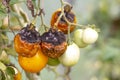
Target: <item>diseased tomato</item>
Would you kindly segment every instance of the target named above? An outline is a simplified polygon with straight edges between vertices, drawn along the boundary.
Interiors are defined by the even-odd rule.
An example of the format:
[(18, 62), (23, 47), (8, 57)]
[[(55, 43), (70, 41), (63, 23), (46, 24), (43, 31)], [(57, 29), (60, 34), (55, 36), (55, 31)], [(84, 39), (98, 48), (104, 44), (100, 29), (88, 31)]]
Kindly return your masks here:
[(87, 44), (91, 44), (95, 42), (98, 38), (98, 34), (94, 29), (90, 28), (86, 28), (83, 32), (83, 42)]
[(78, 30), (74, 31), (74, 36), (73, 34), (74, 39), (73, 37), (75, 43), (81, 48), (83, 48), (87, 46), (89, 44), (84, 43), (83, 40), (83, 31), (85, 30), (81, 29), (76, 29)]
[[(57, 25), (55, 25), (56, 22), (61, 13), (61, 9), (59, 9), (55, 11), (52, 16), (51, 21), (51, 27), (55, 27), (59, 29), (66, 34), (68, 33), (68, 24), (65, 20), (63, 16), (61, 18)], [(68, 21), (72, 23), (76, 23), (76, 17), (72, 10), (70, 9), (72, 9), (71, 6), (67, 5), (64, 7), (64, 10), (65, 16)], [(72, 32), (74, 30), (75, 26), (71, 25), (70, 28), (70, 32)]]
[[(39, 45), (41, 41), (40, 36), (40, 35), (35, 29), (32, 24), (28, 25), (27, 26), (27, 27), (22, 28), (18, 34), (16, 36), (15, 34), (14, 42), (14, 46), (17, 53), (22, 56), (27, 57), (31, 57), (35, 55), (39, 49), (40, 47), (40, 45)], [(32, 25), (32, 30), (31, 28)]]
[(49, 28), (51, 29), (49, 31), (44, 33), (41, 37), (41, 42), (42, 40), (41, 44), (41, 48), (43, 53), (47, 56), (51, 58), (57, 58), (62, 55), (65, 51), (67, 47), (66, 37), (65, 37), (64, 33), (56, 29)]
[(70, 44), (68, 47), (67, 45), (67, 49), (63, 55), (59, 57), (60, 62), (64, 65), (67, 66), (72, 66), (76, 64), (79, 60), (80, 56), (80, 50), (78, 46), (74, 43)]

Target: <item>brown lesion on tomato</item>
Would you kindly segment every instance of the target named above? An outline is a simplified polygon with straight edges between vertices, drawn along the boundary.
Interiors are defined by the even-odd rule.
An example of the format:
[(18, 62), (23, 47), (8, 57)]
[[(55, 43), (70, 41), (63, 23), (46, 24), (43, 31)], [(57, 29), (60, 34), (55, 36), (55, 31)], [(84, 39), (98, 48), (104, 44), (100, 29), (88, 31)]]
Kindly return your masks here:
[[(65, 16), (68, 21), (72, 23), (76, 23), (76, 17), (74, 13), (73, 13), (71, 9), (72, 9), (72, 7), (68, 7), (67, 5), (63, 8), (65, 8), (64, 11)], [(67, 34), (68, 30), (68, 24), (64, 18), (63, 16), (62, 16), (58, 23), (56, 27), (66, 34)], [(51, 20), (51, 26), (54, 27), (57, 20), (61, 13), (61, 9), (59, 9), (53, 13)], [(75, 26), (71, 25), (70, 28), (70, 32), (72, 32), (74, 30)]]
[(61, 33), (63, 32), (56, 30), (58, 29), (52, 29), (52, 28), (47, 32), (45, 32), (42, 36), (41, 41), (42, 39), (41, 46), (42, 52), (49, 57), (53, 58), (57, 58), (61, 56), (65, 51), (67, 47), (66, 37), (65, 37), (64, 33)]
[(34, 26), (31, 27), (31, 23), (30, 25), (27, 25), (27, 27), (22, 28), (19, 33), (15, 36), (14, 41), (14, 46), (17, 53), (22, 56), (26, 57), (30, 57), (34, 56), (40, 47), (39, 43), (41, 42), (40, 34), (36, 31)]

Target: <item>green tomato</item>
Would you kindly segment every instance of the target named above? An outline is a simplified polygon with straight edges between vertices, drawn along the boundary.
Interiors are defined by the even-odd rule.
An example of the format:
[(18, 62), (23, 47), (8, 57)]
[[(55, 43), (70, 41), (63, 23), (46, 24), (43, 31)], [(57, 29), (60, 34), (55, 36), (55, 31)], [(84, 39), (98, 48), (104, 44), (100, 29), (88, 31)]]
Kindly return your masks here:
[(76, 64), (79, 60), (80, 56), (80, 50), (78, 46), (74, 43), (70, 44), (68, 47), (67, 45), (67, 49), (63, 55), (59, 57), (60, 62), (64, 65), (67, 66), (72, 66)]
[(82, 39), (83, 39), (83, 29), (77, 29), (74, 33), (73, 37), (75, 38), (73, 38), (75, 43), (81, 48), (83, 48), (87, 46), (89, 44), (84, 43)]
[(97, 41), (98, 35), (98, 34), (94, 29), (90, 28), (86, 28), (83, 32), (83, 42), (87, 44), (90, 44), (95, 43), (96, 39)]
[(47, 64), (51, 66), (56, 66), (61, 63), (60, 62), (57, 58), (56, 58), (48, 58), (48, 63)]

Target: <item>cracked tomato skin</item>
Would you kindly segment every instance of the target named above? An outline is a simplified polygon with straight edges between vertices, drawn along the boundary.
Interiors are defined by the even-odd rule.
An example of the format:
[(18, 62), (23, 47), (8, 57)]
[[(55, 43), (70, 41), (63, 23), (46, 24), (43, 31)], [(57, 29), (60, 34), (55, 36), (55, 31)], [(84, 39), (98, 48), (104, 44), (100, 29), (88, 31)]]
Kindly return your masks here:
[(36, 73), (43, 69), (46, 65), (48, 61), (48, 57), (44, 55), (41, 51), (42, 50), (38, 50), (38, 52), (36, 53), (37, 54), (32, 57), (27, 58), (29, 57), (24, 57), (20, 55), (18, 57), (18, 61), (20, 65), (25, 71), (33, 73)]
[(39, 49), (40, 47), (40, 45), (39, 45), (41, 41), (41, 38), (39, 32), (35, 30), (35, 26), (32, 24), (28, 24), (27, 26), (22, 28), (19, 32), (19, 33), (15, 35), (14, 42), (14, 47), (17, 53), (22, 56), (27, 57), (31, 57), (35, 55)]
[[(55, 25), (56, 22), (61, 13), (61, 9), (59, 9), (55, 11), (52, 15), (51, 22), (51, 26), (54, 27), (58, 28), (60, 30), (66, 34), (68, 33), (68, 25), (64, 18), (62, 17), (56, 26)], [(71, 11), (69, 12), (65, 12), (65, 16), (68, 21), (72, 23), (76, 23), (76, 18), (75, 14)], [(75, 26), (71, 25), (70, 28), (70, 32), (72, 32), (74, 30)]]
[(39, 48), (40, 48), (39, 43), (30, 43), (24, 40), (22, 40), (19, 34), (17, 34), (14, 39), (14, 46), (17, 53), (22, 56), (27, 57), (31, 57), (35, 55)]
[(43, 53), (49, 57), (53, 58), (57, 58), (61, 56), (65, 51), (67, 47), (67, 43), (65, 42), (62, 43), (58, 45), (54, 46), (54, 45), (50, 43), (42, 42), (41, 45)]
[(67, 47), (66, 37), (65, 36), (63, 32), (56, 29), (50, 28), (49, 31), (45, 32), (41, 37), (41, 48), (43, 53), (47, 56), (51, 58), (57, 58), (61, 56), (65, 51)]

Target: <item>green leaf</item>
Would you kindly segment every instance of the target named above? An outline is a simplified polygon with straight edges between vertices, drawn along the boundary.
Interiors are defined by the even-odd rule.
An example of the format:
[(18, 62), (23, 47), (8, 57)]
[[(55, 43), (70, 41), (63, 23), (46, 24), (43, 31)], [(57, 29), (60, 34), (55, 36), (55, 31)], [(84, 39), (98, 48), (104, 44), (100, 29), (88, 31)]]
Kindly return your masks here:
[(15, 71), (13, 67), (7, 66), (6, 72), (9, 74), (14, 75), (15, 73)]
[(0, 20), (1, 20), (7, 15), (4, 9), (0, 9)]
[(0, 70), (0, 77), (1, 75), (0, 80), (6, 80), (6, 75), (4, 71)]
[(8, 66), (6, 70), (6, 72), (8, 80), (15, 80), (13, 78), (15, 74), (15, 72), (13, 68)]
[(2, 34), (0, 35), (2, 39), (7, 40), (8, 40), (8, 37), (6, 35)]
[(0, 56), (0, 61), (1, 61), (6, 64), (10, 63), (10, 60), (6, 52), (3, 50)]
[(0, 63), (0, 70), (4, 71), (5, 69), (6, 71), (6, 66), (1, 62)]
[(20, 1), (22, 0), (11, 0), (10, 3), (10, 5), (13, 5), (18, 3), (25, 2), (25, 0)]

